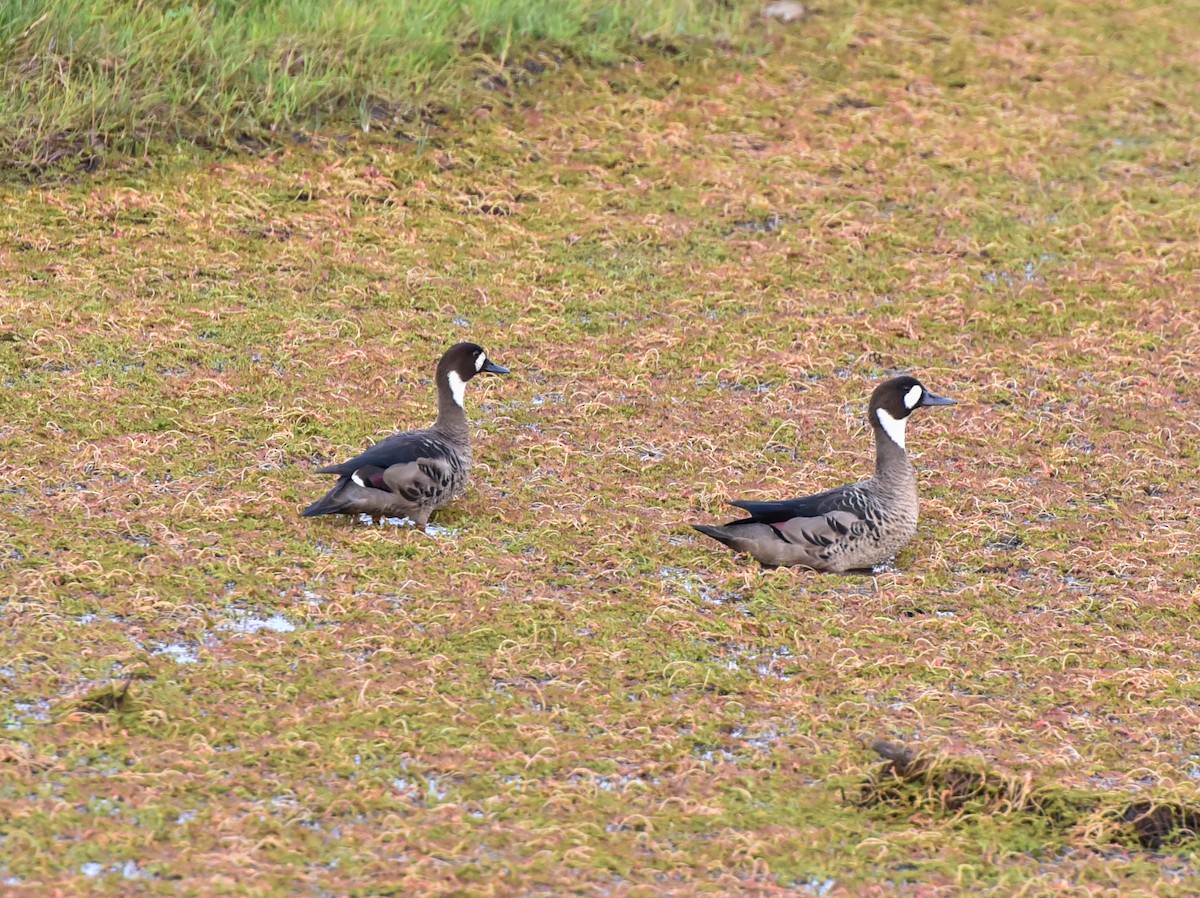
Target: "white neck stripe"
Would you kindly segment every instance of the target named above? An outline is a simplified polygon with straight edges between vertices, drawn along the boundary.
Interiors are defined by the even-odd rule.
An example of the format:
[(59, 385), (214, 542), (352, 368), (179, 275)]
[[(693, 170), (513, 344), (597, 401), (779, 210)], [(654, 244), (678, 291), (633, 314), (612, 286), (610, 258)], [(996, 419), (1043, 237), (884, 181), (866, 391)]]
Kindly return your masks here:
[(879, 408), (876, 412), (880, 424), (887, 436), (902, 449), (905, 449), (905, 431), (907, 418), (896, 419), (883, 408)]
[(460, 407), (465, 409), (464, 403), (465, 389), (466, 384), (457, 371), (450, 370), (447, 375), (453, 399)]

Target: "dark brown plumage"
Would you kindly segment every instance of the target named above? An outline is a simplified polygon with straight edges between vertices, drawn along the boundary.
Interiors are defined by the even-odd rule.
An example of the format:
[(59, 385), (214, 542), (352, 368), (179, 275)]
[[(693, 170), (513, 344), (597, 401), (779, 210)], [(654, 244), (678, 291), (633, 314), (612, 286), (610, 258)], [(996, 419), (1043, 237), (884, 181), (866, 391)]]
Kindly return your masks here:
[(463, 404), (466, 383), (480, 372), (506, 374), (509, 370), (490, 361), (481, 346), (470, 342), (453, 345), (442, 357), (437, 368), (438, 416), (431, 428), (392, 435), (344, 463), (319, 469), (317, 473), (338, 475), (338, 481), (329, 492), (302, 512), (303, 516), (334, 514), (366, 514), (375, 517), (409, 517), (423, 530), (433, 512), (448, 503), (466, 484), (472, 458), (468, 425)]
[(797, 499), (775, 502), (736, 501), (729, 503), (748, 512), (750, 516), (719, 527), (694, 525), (694, 529), (758, 560), (764, 566), (800, 565), (823, 571), (841, 571), (868, 568), (888, 560), (915, 536), (918, 519), (917, 478), (904, 448), (906, 419), (918, 407), (955, 404), (952, 400), (929, 393), (914, 377), (906, 376), (889, 380), (874, 390), (867, 415), (874, 432), (876, 447), (876, 474), (866, 481)]

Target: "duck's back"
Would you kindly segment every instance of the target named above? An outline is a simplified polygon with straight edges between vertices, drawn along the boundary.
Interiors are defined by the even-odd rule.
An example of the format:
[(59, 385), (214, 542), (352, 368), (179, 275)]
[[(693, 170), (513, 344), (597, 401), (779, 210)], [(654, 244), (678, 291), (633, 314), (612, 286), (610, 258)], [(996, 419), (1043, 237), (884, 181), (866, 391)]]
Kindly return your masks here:
[(409, 517), (423, 527), (432, 512), (449, 503), (466, 485), (472, 460), (469, 440), (464, 435), (456, 439), (435, 428), (392, 435), (344, 463), (320, 469), (317, 473), (336, 474), (340, 479), (327, 495), (304, 511), (305, 516), (328, 514), (367, 514), (377, 517)]
[(775, 502), (732, 502), (750, 515), (719, 528), (701, 528), (705, 533), (753, 555), (765, 565), (800, 565), (833, 572), (869, 568), (890, 558), (913, 538), (917, 529), (918, 507), (915, 473), (908, 465), (906, 470), (890, 470), (888, 478), (873, 477), (868, 480), (799, 499)]
[(469, 439), (452, 440), (433, 427), (393, 435), (375, 444), (359, 455), (341, 464), (318, 469), (317, 473), (334, 474), (350, 479), (362, 468), (377, 468), (386, 471), (395, 467), (430, 462), (446, 470), (447, 476), (444, 488), (449, 492), (448, 500), (466, 485), (472, 458)]

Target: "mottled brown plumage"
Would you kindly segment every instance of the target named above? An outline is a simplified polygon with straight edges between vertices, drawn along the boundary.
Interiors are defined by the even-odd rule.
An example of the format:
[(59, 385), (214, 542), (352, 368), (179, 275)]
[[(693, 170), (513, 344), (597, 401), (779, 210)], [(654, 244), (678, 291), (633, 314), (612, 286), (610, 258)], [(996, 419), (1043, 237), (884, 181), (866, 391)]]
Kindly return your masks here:
[(801, 565), (818, 570), (836, 572), (867, 568), (887, 561), (916, 535), (918, 516), (918, 498), (915, 472), (904, 449), (904, 430), (907, 417), (919, 406), (953, 405), (953, 401), (931, 394), (914, 378), (906, 376), (887, 381), (874, 390), (868, 412), (876, 442), (876, 468), (874, 476), (864, 482), (797, 499), (777, 502), (734, 501), (730, 503), (747, 511), (750, 516), (719, 527), (694, 525), (696, 530), (754, 558), (767, 567)]
[(319, 469), (316, 473), (337, 474), (340, 479), (328, 493), (301, 513), (305, 516), (332, 514), (366, 514), (375, 517), (409, 517), (422, 530), (435, 510), (445, 505), (465, 486), (472, 460), (468, 425), (463, 404), (465, 384), (479, 372), (506, 374), (509, 370), (490, 361), (480, 345), (459, 342), (444, 354), (437, 367), (438, 418), (430, 428), (393, 435), (344, 463)]

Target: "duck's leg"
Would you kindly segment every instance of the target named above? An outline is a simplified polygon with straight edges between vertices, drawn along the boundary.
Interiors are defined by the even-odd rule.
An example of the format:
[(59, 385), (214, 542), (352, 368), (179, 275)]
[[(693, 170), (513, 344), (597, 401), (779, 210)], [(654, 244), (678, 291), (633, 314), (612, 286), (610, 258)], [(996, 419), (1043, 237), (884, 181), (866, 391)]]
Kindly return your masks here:
[(414, 524), (414, 527), (424, 533), (432, 513), (432, 509), (424, 506), (411, 516)]

